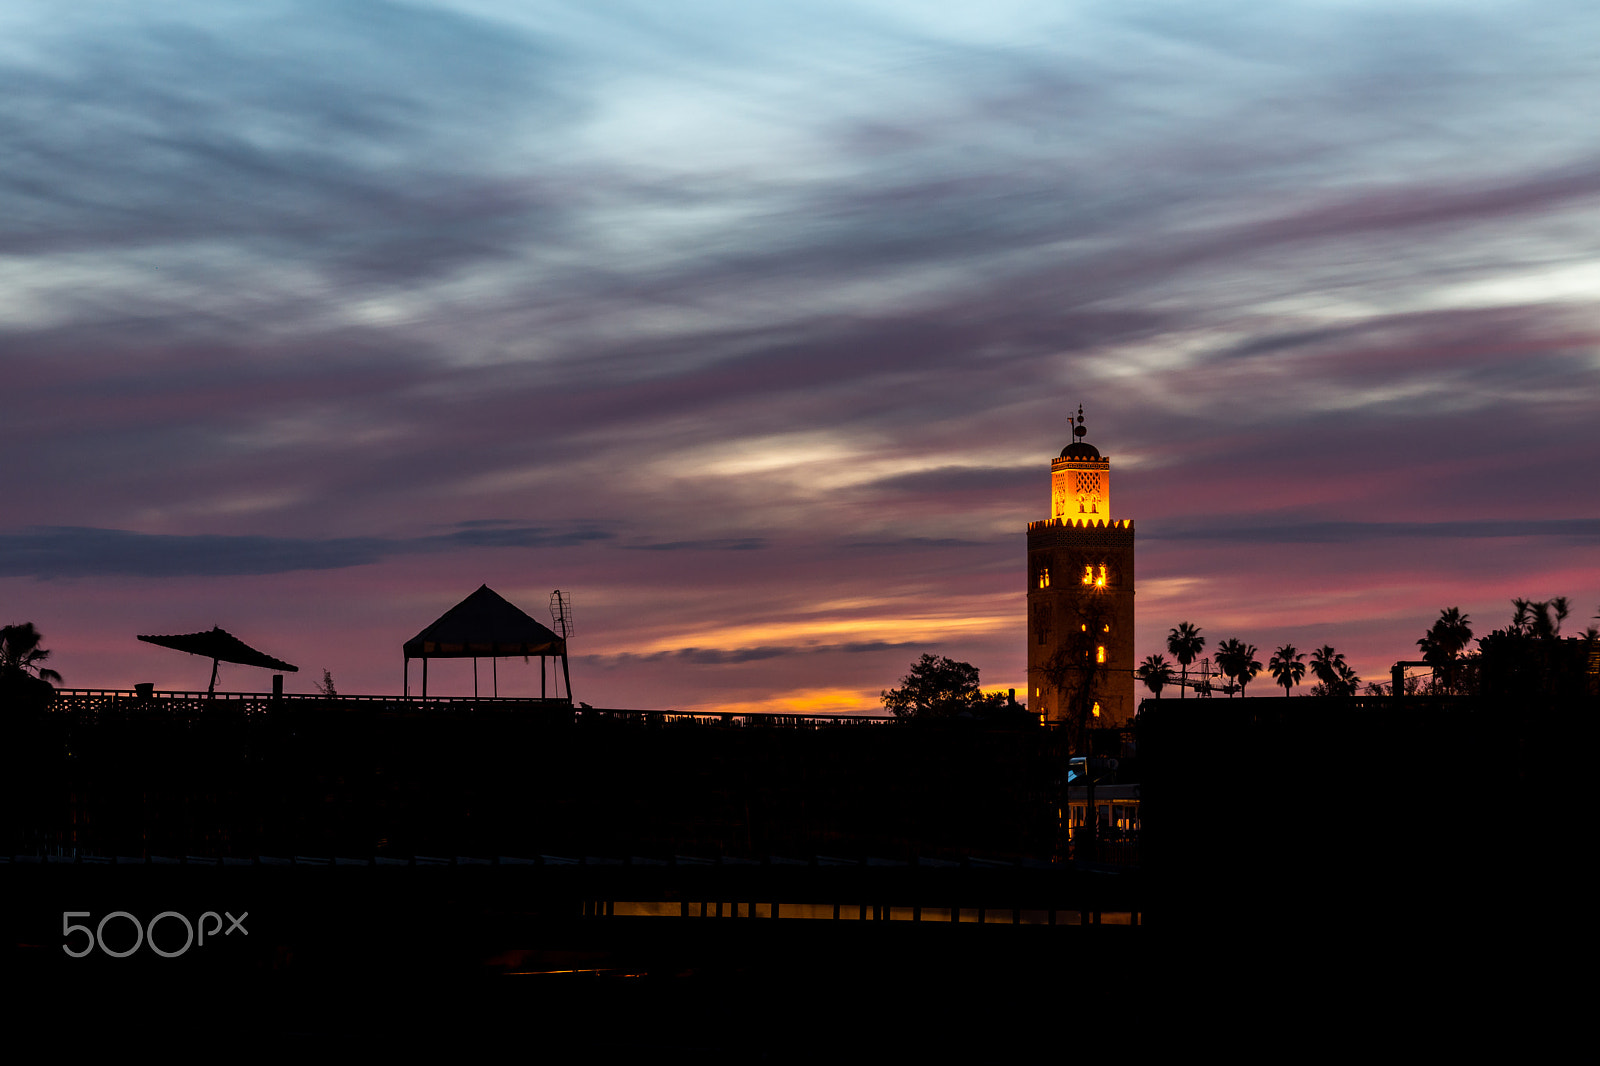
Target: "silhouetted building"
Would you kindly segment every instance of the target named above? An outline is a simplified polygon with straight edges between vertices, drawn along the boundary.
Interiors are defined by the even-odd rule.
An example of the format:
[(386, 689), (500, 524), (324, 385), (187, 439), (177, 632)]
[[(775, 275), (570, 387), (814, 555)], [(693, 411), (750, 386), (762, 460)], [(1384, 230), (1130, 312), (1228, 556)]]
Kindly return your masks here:
[(1130, 721), (1136, 709), (1134, 690), (1134, 526), (1131, 519), (1114, 520), (1109, 503), (1110, 459), (1085, 440), (1084, 417), (1080, 406), (1073, 432), (1074, 438), (1051, 463), (1051, 518), (1028, 523), (1028, 627), (1029, 709), (1043, 721), (1074, 722), (1087, 718), (1092, 726), (1121, 727)]

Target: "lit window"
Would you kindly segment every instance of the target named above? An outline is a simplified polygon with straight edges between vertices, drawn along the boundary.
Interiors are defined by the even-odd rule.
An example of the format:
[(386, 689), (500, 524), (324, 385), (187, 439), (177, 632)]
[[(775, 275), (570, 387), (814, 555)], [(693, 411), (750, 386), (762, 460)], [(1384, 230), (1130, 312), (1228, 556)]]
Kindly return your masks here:
[(1107, 564), (1100, 564), (1098, 576), (1094, 583), (1098, 587), (1105, 587), (1107, 583)]
[(1094, 581), (1093, 565), (1086, 565), (1085, 572), (1082, 582), (1085, 585), (1092, 585)]
[(1040, 570), (1038, 580), (1038, 586), (1040, 589), (1049, 587), (1050, 581), (1049, 569), (1047, 567)]
[(1103, 663), (1106, 661), (1105, 646), (1098, 646), (1096, 656), (1096, 663)]
[(1103, 626), (1103, 631), (1109, 633), (1110, 629), (1109, 623)]
[(1094, 702), (1092, 710), (1093, 717), (1100, 717), (1100, 705), (1098, 702)]
[(1081, 629), (1084, 633), (1085, 632), (1087, 631), (1087, 627), (1086, 623), (1085, 623), (1081, 625)]

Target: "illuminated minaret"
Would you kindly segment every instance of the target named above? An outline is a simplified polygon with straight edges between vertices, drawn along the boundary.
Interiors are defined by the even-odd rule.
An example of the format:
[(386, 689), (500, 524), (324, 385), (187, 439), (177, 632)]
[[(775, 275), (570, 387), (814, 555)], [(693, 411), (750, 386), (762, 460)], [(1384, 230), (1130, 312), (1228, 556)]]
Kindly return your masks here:
[(1130, 722), (1134, 712), (1134, 531), (1132, 519), (1113, 520), (1110, 504), (1110, 460), (1085, 440), (1084, 415), (1080, 405), (1073, 429), (1074, 438), (1051, 463), (1051, 517), (1028, 526), (1028, 708), (1042, 720), (1066, 721), (1075, 707), (1087, 714), (1090, 726), (1119, 727)]

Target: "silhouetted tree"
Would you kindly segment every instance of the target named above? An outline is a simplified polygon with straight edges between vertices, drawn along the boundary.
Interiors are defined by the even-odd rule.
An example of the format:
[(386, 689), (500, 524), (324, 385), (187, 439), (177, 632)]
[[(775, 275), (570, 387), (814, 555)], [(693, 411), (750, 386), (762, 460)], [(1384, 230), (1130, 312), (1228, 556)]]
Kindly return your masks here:
[(1213, 658), (1218, 670), (1231, 682), (1224, 685), (1224, 690), (1230, 697), (1238, 687), (1231, 683), (1237, 676), (1243, 644), (1234, 637), (1219, 643), (1215, 651)]
[(1240, 645), (1237, 649), (1236, 670), (1235, 675), (1237, 679), (1241, 695), (1244, 696), (1247, 685), (1257, 677), (1263, 669), (1262, 664), (1256, 657), (1258, 653), (1257, 647), (1252, 644), (1242, 644), (1235, 642)]
[(63, 680), (58, 672), (40, 665), (52, 654), (41, 647), (42, 636), (31, 621), (0, 627), (0, 671), (13, 671), (32, 675), (47, 682), (58, 684)]
[(1600, 634), (1591, 627), (1582, 638), (1561, 638), (1561, 628), (1571, 609), (1566, 596), (1544, 601), (1513, 599), (1514, 614), (1509, 625), (1478, 640), (1480, 651), (1476, 659), (1479, 687), (1484, 694), (1504, 698), (1569, 699), (1595, 695), (1595, 682), (1587, 669)]
[(1461, 654), (1472, 637), (1469, 618), (1461, 614), (1459, 608), (1441, 609), (1440, 618), (1417, 643), (1422, 652), (1422, 658), (1434, 668), (1444, 691), (1453, 693), (1460, 690), (1458, 663)]
[(51, 654), (41, 647), (42, 636), (31, 622), (0, 627), (0, 702), (16, 709), (42, 710), (54, 696), (53, 685), (62, 682), (59, 672), (41, 665)]
[(1304, 660), (1305, 656), (1292, 645), (1287, 644), (1277, 649), (1269, 660), (1268, 668), (1276, 683), (1285, 689), (1286, 697), (1290, 695), (1290, 689), (1298, 685), (1304, 678), (1306, 671)]
[(1162, 655), (1149, 655), (1136, 670), (1136, 675), (1156, 698), (1160, 698), (1162, 690), (1173, 682), (1173, 668)]
[(1319, 684), (1313, 687), (1311, 694), (1315, 696), (1352, 696), (1358, 691), (1360, 680), (1352, 668), (1348, 666), (1342, 653), (1336, 652), (1332, 646), (1326, 645), (1312, 652), (1310, 667), (1312, 673), (1318, 678)]
[(1186, 697), (1187, 689), (1187, 669), (1200, 654), (1206, 644), (1199, 628), (1188, 622), (1183, 622), (1171, 630), (1167, 639), (1168, 650), (1180, 664), (1182, 681), (1180, 698)]
[(979, 687), (979, 670), (971, 664), (924, 653), (902, 679), (900, 687), (880, 693), (881, 702), (899, 718), (930, 718), (953, 717), (967, 711), (978, 713), (1002, 708), (1007, 703), (1004, 693), (983, 694)]
[(1548, 601), (1532, 601), (1518, 598), (1513, 600), (1514, 614), (1510, 631), (1540, 639), (1559, 638), (1562, 624), (1569, 613), (1569, 600), (1565, 597), (1557, 597)]

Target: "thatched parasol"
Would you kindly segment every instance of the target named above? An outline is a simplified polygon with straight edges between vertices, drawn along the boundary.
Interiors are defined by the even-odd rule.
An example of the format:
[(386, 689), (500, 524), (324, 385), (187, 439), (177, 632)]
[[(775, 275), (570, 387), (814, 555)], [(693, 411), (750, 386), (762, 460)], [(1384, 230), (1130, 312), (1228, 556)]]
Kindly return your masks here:
[(297, 673), (297, 667), (258, 651), (218, 626), (209, 631), (175, 635), (138, 635), (138, 640), (213, 659), (213, 667), (208, 695), (214, 693), (219, 661)]

